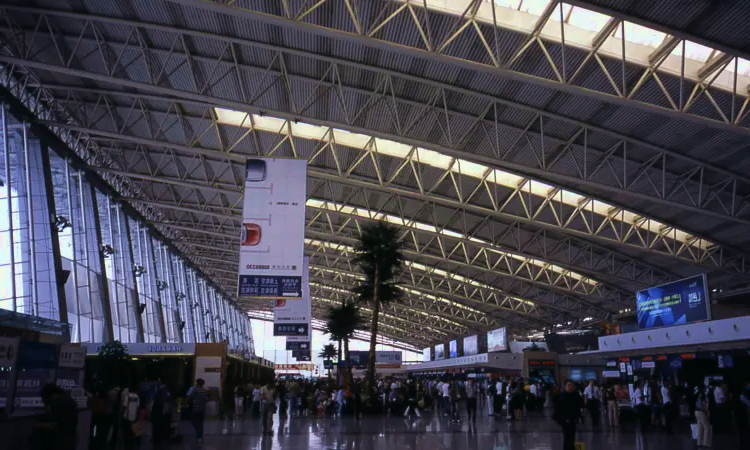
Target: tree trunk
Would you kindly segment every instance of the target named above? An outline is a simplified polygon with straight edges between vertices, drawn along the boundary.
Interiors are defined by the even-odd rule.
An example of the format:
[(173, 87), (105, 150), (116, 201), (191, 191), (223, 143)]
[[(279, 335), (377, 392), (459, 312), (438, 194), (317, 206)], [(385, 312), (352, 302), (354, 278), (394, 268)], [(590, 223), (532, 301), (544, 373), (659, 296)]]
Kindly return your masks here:
[(371, 330), (371, 336), (366, 379), (366, 384), (368, 391), (368, 393), (374, 389), (375, 365), (377, 337), (378, 331), (378, 324), (380, 305), (379, 297), (380, 273), (380, 267), (376, 265), (373, 290), (373, 316)]
[(351, 373), (352, 369), (351, 369), (349, 344), (349, 338), (344, 339), (344, 353), (346, 360), (346, 367), (344, 373), (345, 380), (344, 382), (344, 386), (347, 387), (350, 385), (352, 376)]
[(339, 367), (337, 369), (337, 383), (339, 387), (340, 385), (341, 387), (343, 378), (341, 374), (342, 368), (341, 370), (342, 352), (342, 341), (340, 338), (338, 341), (338, 356), (337, 363)]

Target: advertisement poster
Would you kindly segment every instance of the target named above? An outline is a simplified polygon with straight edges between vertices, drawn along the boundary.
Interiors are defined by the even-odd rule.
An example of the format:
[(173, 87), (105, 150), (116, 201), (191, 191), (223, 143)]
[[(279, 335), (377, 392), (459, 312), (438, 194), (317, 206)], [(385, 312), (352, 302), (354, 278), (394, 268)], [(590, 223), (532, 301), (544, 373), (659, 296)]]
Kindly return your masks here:
[(239, 298), (300, 299), (302, 294), (307, 161), (302, 159), (250, 158), (247, 162), (240, 244), (238, 294)]
[(471, 336), (463, 338), (463, 356), (470, 356), (478, 354), (478, 335), (473, 335), (475, 336)]
[(435, 360), (441, 360), (445, 359), (445, 351), (444, 344), (438, 344), (436, 345), (435, 346)]
[(647, 329), (692, 323), (710, 319), (709, 304), (707, 292), (706, 279), (703, 274), (693, 277), (640, 291), (636, 293), (636, 306), (639, 329)]
[(497, 329), (487, 332), (487, 344), (488, 352), (498, 352), (507, 350), (506, 333), (505, 327)]
[[(311, 301), (309, 287), (309, 275), (308, 260), (305, 256), (303, 260), (302, 295), (301, 299), (276, 299), (274, 307), (274, 336), (292, 336), (289, 342), (310, 342), (312, 313)], [(298, 333), (296, 332), (304, 327), (304, 333)], [(286, 330), (295, 331), (291, 334)]]
[(453, 340), (449, 342), (449, 358), (456, 358), (458, 357), (457, 340)]
[(427, 362), (431, 361), (431, 348), (428, 347), (428, 348), (423, 349), (423, 362)]
[(61, 367), (57, 369), (55, 384), (69, 393), (72, 390), (83, 386), (84, 371), (82, 369), (78, 369), (65, 367)]
[(41, 387), (48, 383), (53, 382), (53, 370), (49, 369), (27, 369), (19, 371), (16, 386), (16, 405), (20, 408), (36, 408), (43, 407), (41, 396)]

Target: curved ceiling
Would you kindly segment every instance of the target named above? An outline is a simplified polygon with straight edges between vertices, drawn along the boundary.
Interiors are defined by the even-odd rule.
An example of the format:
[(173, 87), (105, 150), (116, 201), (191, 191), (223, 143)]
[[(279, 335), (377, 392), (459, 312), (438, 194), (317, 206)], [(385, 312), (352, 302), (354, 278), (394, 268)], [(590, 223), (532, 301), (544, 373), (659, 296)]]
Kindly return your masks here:
[[(365, 223), (384, 219), (401, 227), (407, 265), (400, 281), (407, 291), (405, 304), (389, 306), (382, 319), (384, 335), (418, 347), (507, 324), (515, 334), (591, 323), (631, 310), (634, 290), (706, 271), (713, 286), (747, 283), (750, 213), (748, 78), (750, 74), (744, 27), (702, 29), (726, 13), (710, 1), (696, 1), (684, 9), (621, 7), (619, 2), (524, 0), (439, 2), (394, 0), (254, 1), (215, 2), (206, 0), (109, 2), (86, 0), (75, 2), (37, 1), (0, 7), (4, 85), (67, 143), (231, 296), (236, 290), (236, 244), (243, 192), (242, 163), (249, 154), (304, 158), (309, 160), (306, 251), (311, 258), (315, 312), (341, 300), (360, 279), (351, 262), (351, 246)], [(240, 301), (246, 310), (259, 315), (268, 305)]]

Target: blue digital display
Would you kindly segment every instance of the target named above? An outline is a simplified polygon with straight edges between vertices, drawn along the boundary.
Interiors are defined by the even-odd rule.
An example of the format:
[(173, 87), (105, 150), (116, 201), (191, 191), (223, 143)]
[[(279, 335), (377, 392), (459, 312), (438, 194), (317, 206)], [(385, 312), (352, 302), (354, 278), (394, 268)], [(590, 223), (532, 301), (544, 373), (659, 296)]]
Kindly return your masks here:
[(240, 297), (258, 297), (281, 298), (298, 298), (302, 296), (302, 282), (301, 277), (293, 276), (266, 276), (240, 275), (239, 280), (238, 293)]
[(710, 319), (709, 305), (705, 278), (704, 274), (637, 292), (636, 297), (636, 302), (638, 325), (640, 329), (647, 329), (692, 323)]

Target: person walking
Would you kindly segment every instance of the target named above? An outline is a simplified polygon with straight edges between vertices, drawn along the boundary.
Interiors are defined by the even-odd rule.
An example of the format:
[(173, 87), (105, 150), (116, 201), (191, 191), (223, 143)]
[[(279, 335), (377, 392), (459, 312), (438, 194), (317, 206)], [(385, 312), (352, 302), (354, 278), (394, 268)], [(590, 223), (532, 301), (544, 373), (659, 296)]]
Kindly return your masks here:
[(583, 408), (583, 401), (576, 389), (576, 387), (572, 380), (567, 380), (563, 391), (555, 402), (553, 419), (561, 426), (563, 434), (563, 450), (575, 450), (575, 441), (577, 429), (577, 424), (581, 409)]
[(465, 390), (466, 392), (466, 400), (467, 418), (467, 422), (471, 422), (476, 423), (478, 388), (472, 379), (467, 381)]
[(589, 385), (585, 388), (584, 393), (585, 405), (590, 414), (593, 426), (598, 426), (600, 418), (600, 403), (601, 393), (598, 386), (597, 387), (594, 380), (590, 380)]
[(662, 410), (664, 417), (664, 421), (665, 429), (668, 434), (673, 434), (673, 425), (676, 414), (677, 405), (672, 399), (673, 393), (671, 384), (669, 381), (665, 381), (660, 388), (660, 395), (662, 403)]
[(697, 388), (696, 402), (695, 407), (695, 414), (698, 428), (697, 439), (697, 443), (698, 447), (712, 447), (712, 431), (710, 423), (709, 400), (708, 402), (705, 386), (699, 385)]
[(265, 435), (273, 435), (273, 415), (276, 411), (276, 406), (275, 402), (276, 398), (276, 393), (273, 382), (269, 382), (266, 386), (262, 388), (261, 393), (262, 419), (262, 433)]
[(209, 390), (205, 386), (205, 382), (202, 378), (198, 378), (194, 387), (188, 395), (188, 399), (192, 406), (191, 422), (195, 431), (197, 442), (202, 443), (204, 432), (204, 424), (206, 412), (206, 407), (209, 396)]
[(157, 390), (153, 398), (151, 410), (152, 432), (152, 441), (155, 447), (159, 446), (169, 439), (169, 433), (171, 425), (172, 409), (172, 400), (170, 391), (160, 377), (157, 381)]
[(605, 396), (607, 403), (607, 414), (610, 427), (619, 427), (619, 407), (617, 399), (617, 391), (620, 387), (617, 385), (615, 385), (606, 390)]
[(418, 391), (416, 386), (413, 380), (409, 380), (406, 390), (407, 403), (407, 407), (403, 417), (410, 417), (410, 413), (412, 410), (416, 413), (417, 417), (421, 417), (418, 405)]
[(443, 408), (443, 415), (447, 416), (451, 415), (451, 382), (444, 382), (442, 385)]

